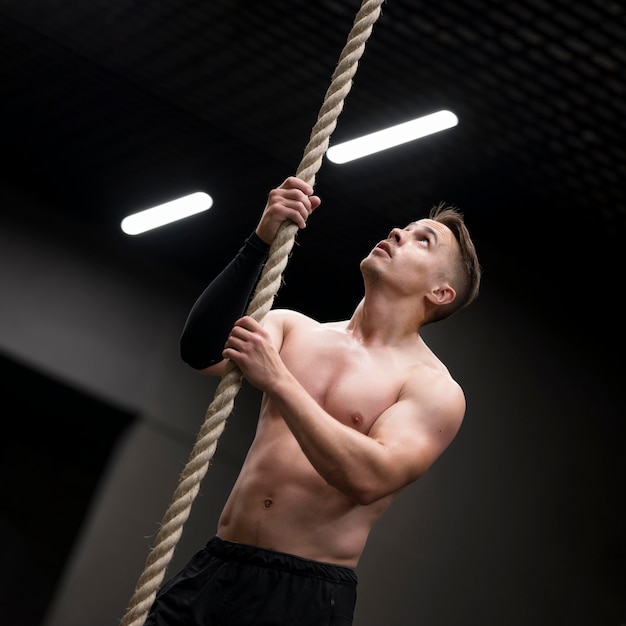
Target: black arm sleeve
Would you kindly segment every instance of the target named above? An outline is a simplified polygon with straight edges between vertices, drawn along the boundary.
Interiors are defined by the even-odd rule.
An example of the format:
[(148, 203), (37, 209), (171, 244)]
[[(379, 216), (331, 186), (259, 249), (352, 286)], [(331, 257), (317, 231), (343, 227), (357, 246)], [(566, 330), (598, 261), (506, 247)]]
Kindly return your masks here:
[(196, 301), (187, 318), (180, 340), (180, 352), (182, 360), (195, 369), (203, 369), (222, 360), (222, 352), (227, 338), (235, 322), (243, 315), (250, 300), (264, 264), (269, 252), (269, 245), (253, 233), (226, 268), (210, 283)]

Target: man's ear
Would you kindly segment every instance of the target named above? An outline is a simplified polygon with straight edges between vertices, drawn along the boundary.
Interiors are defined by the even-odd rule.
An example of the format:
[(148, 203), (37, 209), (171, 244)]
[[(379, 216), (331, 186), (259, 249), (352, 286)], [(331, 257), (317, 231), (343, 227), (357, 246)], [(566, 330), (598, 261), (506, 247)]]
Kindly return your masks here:
[(427, 295), (428, 300), (434, 305), (440, 306), (448, 304), (454, 301), (456, 294), (455, 290), (447, 283), (434, 289), (430, 292)]

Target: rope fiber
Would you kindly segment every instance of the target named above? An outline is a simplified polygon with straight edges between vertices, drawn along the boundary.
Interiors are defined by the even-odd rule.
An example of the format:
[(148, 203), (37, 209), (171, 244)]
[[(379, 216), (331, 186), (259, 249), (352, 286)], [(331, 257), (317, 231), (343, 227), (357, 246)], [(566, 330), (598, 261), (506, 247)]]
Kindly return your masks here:
[[(226, 423), (234, 405), (234, 400), (241, 386), (241, 371), (231, 360), (227, 366), (209, 406), (188, 461), (180, 476), (178, 485), (162, 521), (154, 543), (120, 626), (143, 626), (172, 557), (183, 528)], [(356, 16), (346, 44), (343, 49), (296, 174), (312, 186), (340, 114), (345, 100), (352, 86), (352, 80), (372, 29), (381, 12), (381, 6), (385, 0), (364, 0)], [(281, 283), (281, 278), (294, 244), (298, 227), (291, 221), (282, 224), (270, 249), (268, 258), (246, 313), (257, 321), (261, 321), (270, 309)]]

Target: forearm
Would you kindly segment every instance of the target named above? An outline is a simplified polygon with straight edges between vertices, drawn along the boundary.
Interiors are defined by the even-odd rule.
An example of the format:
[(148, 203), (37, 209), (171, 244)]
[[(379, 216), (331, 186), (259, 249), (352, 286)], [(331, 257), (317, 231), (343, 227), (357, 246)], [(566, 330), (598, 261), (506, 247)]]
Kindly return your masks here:
[(186, 321), (180, 340), (180, 351), (182, 360), (196, 369), (203, 369), (221, 361), (224, 344), (234, 323), (245, 311), (268, 254), (269, 246), (256, 235), (252, 233), (233, 260), (206, 288), (194, 304)]
[(358, 431), (343, 424), (323, 409), (285, 367), (285, 373), (280, 375), (266, 392), (284, 419), (305, 455), (320, 475), (330, 484), (359, 504), (368, 504), (388, 494), (384, 459), (387, 452), (382, 444)]

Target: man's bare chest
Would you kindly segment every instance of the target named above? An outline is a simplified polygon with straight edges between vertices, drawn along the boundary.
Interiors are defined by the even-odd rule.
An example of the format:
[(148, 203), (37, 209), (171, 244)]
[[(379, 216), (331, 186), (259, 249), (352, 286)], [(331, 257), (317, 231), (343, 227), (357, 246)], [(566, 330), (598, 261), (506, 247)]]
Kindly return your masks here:
[(356, 344), (342, 333), (324, 330), (311, 332), (289, 334), (281, 349), (281, 358), (291, 372), (320, 405), (338, 420), (362, 432), (368, 432), (374, 422), (383, 411), (396, 402), (406, 373), (402, 368), (397, 367), (390, 355), (370, 350)]

